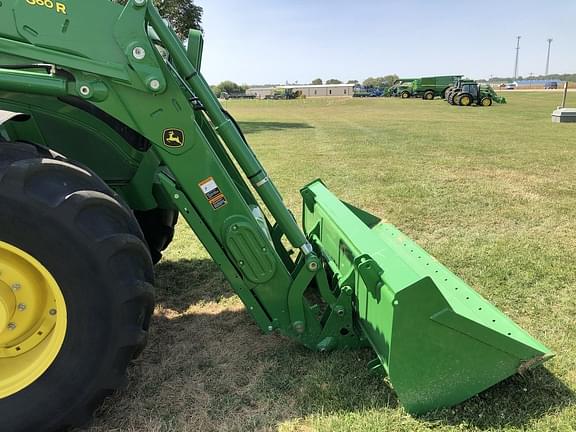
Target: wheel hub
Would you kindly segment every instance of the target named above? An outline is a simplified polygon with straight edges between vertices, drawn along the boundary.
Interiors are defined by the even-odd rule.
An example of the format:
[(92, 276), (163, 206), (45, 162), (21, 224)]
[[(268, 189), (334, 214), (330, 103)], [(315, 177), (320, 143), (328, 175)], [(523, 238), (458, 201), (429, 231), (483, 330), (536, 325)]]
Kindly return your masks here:
[(66, 327), (66, 309), (63, 296), (55, 280), (44, 266), (34, 258), (18, 248), (0, 241), (0, 399), (20, 391), (41, 376), (54, 361), (63, 343)]

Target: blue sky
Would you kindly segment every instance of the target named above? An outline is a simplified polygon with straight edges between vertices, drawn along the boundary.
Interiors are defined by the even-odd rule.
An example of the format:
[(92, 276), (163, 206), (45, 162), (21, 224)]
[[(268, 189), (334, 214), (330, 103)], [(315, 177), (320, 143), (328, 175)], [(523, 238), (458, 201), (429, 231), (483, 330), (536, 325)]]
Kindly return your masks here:
[(488, 78), (492, 76), (509, 76), (513, 75), (516, 36), (521, 35), (519, 74), (525, 76), (544, 73), (548, 37), (553, 38), (550, 72), (555, 73), (576, 73), (576, 0), (562, 0), (548, 3), (539, 1), (488, 1), (416, 0), (395, 1), (359, 0), (355, 1), (330, 0), (195, 0), (204, 10), (205, 50), (203, 68), (205, 77), (212, 84), (228, 79), (241, 83), (255, 84), (292, 82), (307, 83), (315, 78), (364, 79), (369, 76), (380, 76), (393, 73), (404, 76), (460, 73), (473, 78)]

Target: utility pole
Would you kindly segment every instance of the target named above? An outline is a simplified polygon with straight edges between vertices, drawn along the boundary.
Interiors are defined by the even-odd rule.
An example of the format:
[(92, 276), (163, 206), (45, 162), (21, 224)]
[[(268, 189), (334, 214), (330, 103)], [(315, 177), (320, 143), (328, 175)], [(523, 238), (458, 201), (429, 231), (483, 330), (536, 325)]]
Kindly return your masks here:
[(551, 48), (551, 44), (553, 40), (552, 38), (548, 38), (547, 40), (548, 44), (547, 56), (545, 73), (546, 77), (549, 73), (550, 58)]
[(517, 36), (516, 56), (515, 62), (514, 75), (514, 79), (516, 80), (518, 76), (518, 66), (519, 58), (520, 42), (521, 36)]

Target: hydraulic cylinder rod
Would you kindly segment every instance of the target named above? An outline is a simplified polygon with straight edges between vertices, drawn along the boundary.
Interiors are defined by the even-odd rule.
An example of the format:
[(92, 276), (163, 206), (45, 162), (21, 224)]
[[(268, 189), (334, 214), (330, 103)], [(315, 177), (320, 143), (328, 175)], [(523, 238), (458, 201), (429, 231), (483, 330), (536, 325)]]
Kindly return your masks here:
[(213, 123), (224, 142), (260, 196), (294, 248), (299, 248), (306, 254), (310, 253), (312, 249), (304, 234), (286, 207), (280, 194), (275, 186), (269, 178), (264, 169), (234, 124), (225, 114), (220, 104), (207, 83), (201, 75), (194, 67), (186, 55), (181, 42), (171, 28), (166, 25), (153, 4), (148, 2), (148, 14), (151, 25), (165, 45), (175, 65), (176, 69), (181, 76), (190, 86), (195, 95), (202, 103), (208, 116)]

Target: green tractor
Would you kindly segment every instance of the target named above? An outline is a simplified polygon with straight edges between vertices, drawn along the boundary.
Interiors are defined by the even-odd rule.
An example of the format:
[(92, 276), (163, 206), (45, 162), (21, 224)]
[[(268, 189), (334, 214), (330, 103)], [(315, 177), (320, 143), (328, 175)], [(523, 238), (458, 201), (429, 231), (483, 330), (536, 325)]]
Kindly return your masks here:
[(293, 100), (302, 97), (302, 91), (298, 90), (295, 91), (294, 89), (286, 87), (281, 87), (276, 89), (275, 88), (273, 95), (272, 94), (272, 99), (279, 100)]
[(401, 78), (394, 81), (393, 85), (387, 90), (385, 94), (386, 96), (395, 97), (409, 98), (411, 95), (410, 87), (410, 83), (417, 78)]
[(511, 376), (539, 365), (554, 354), (391, 224), (335, 197), (320, 179), (301, 187), (302, 213), (299, 224), (232, 117), (218, 101), (200, 71), (203, 41), (200, 32), (191, 31), (186, 49), (149, 0), (129, 0), (125, 6), (108, 0), (73, 2), (38, 0), (1, 0), (0, 5), (0, 339), (0, 429), (9, 432), (51, 432), (84, 424), (106, 396), (127, 384), (126, 371), (130, 361), (144, 349), (154, 307), (154, 265), (171, 241), (178, 216), (196, 233), (263, 334), (277, 332), (315, 351), (369, 347), (375, 352), (371, 367), (387, 375), (399, 400), (410, 413), (420, 413), (460, 403)]
[(493, 106), (493, 103), (505, 104), (506, 100), (504, 97), (498, 96), (490, 85), (484, 84), (480, 84), (471, 80), (460, 80), (455, 87), (448, 89), (446, 93), (446, 99), (451, 105), (468, 106), (475, 105), (485, 107)]
[(456, 95), (460, 92), (462, 86), (466, 84), (475, 84), (476, 82), (477, 81), (466, 79), (459, 79), (453, 85), (448, 87), (445, 92), (445, 99), (449, 104), (453, 105), (455, 104), (454, 99)]

